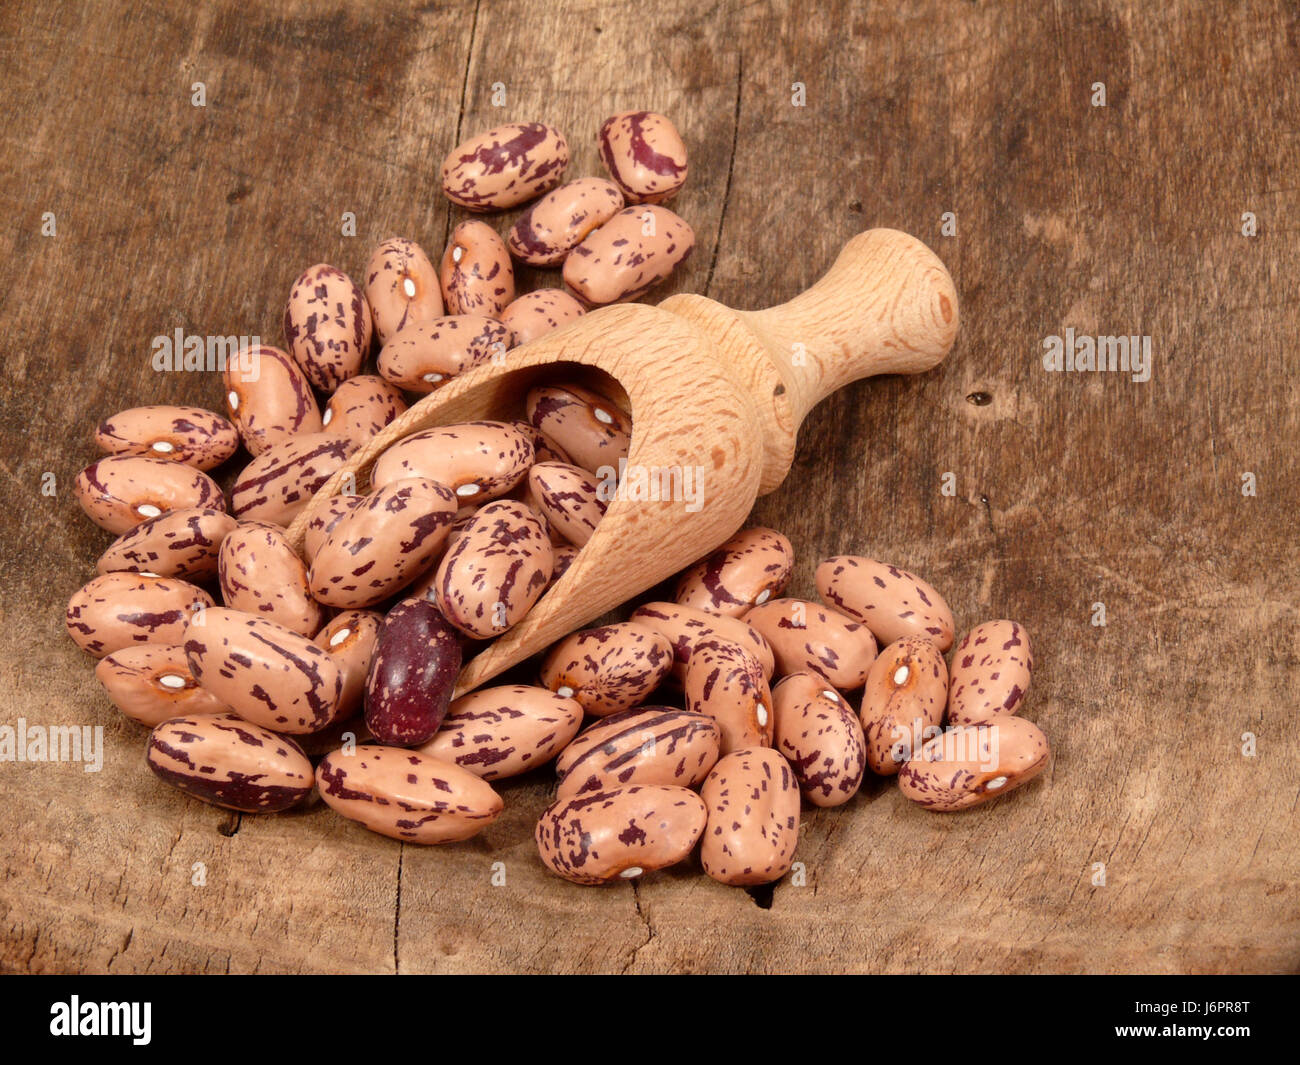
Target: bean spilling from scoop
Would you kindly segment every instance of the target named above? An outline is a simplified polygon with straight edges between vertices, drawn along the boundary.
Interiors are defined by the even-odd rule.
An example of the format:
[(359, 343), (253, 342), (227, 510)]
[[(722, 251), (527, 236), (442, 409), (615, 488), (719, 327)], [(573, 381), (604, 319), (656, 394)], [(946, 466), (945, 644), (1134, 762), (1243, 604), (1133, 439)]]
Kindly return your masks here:
[[(252, 814), (304, 806), (316, 791), (327, 808), (368, 831), (418, 845), (462, 842), (497, 824), (505, 804), (493, 783), (553, 765), (556, 795), (537, 820), (534, 841), (544, 869), (576, 885), (614, 884), (691, 860), (718, 884), (772, 884), (795, 866), (802, 808), (853, 807), (861, 791), (895, 776), (907, 810), (962, 812), (1030, 783), (1051, 760), (1044, 732), (1022, 716), (1034, 664), (1027, 630), (1014, 620), (984, 621), (958, 639), (951, 610), (933, 586), (905, 568), (865, 556), (835, 555), (816, 567), (814, 587), (790, 589), (796, 563), (791, 541), (773, 528), (746, 528), (684, 569), (657, 600), (637, 602), (619, 619), (569, 634), (531, 663), (532, 676), (452, 698), (465, 661), (527, 618), (541, 600), (592, 576), (581, 562), (630, 463), (636, 434), (626, 395), (595, 381), (530, 376), (511, 409), (370, 444), (422, 397), (511, 356), (604, 305), (637, 298), (668, 279), (693, 251), (692, 227), (665, 204), (684, 189), (689, 165), (681, 135), (663, 114), (632, 110), (608, 118), (594, 136), (606, 176), (572, 177), (567, 137), (547, 123), (513, 123), (474, 136), (448, 154), (440, 170), (444, 195), (464, 212), (440, 256), (404, 235), (380, 240), (357, 275), (320, 262), (293, 280), (283, 312), (283, 348), (255, 342), (233, 353), (222, 368), (221, 414), (188, 405), (135, 406), (104, 419), (92, 436), (102, 455), (77, 476), (74, 496), (90, 519), (116, 537), (66, 608), (68, 635), (98, 661), (96, 676), (124, 717), (149, 730), (145, 760), (158, 780), (195, 799)], [(285, 530), (329, 481), (298, 550)], [(363, 448), (357, 477), (334, 476)], [(522, 291), (544, 269), (556, 281)]]

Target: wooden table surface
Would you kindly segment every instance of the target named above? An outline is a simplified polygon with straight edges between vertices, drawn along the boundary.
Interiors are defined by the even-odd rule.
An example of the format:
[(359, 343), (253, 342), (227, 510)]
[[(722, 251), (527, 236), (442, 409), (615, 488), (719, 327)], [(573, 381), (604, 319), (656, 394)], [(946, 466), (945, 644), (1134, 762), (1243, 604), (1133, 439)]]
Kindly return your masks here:
[[(41, 972), (1293, 971), (1300, 967), (1297, 492), (1297, 257), (1300, 18), (1288, 3), (758, 4), (515, 2), (220, 3), (121, 5), (8, 3), (0, 14), (0, 288), (3, 317), (0, 723), (104, 725), (104, 767), (0, 762), (0, 967)], [(216, 375), (154, 372), (149, 347), (156, 334), (256, 334), (277, 345), (288, 284), (306, 265), (325, 260), (357, 275), (380, 238), (411, 235), (437, 256), (459, 214), (438, 192), (437, 166), (458, 139), (509, 120), (549, 120), (571, 136), (574, 176), (600, 173), (593, 133), (607, 114), (640, 106), (672, 115), (691, 149), (691, 181), (674, 205), (699, 234), (694, 258), (654, 299), (691, 290), (747, 310), (785, 300), (816, 280), (849, 235), (877, 225), (909, 230), (945, 259), (961, 296), (962, 331), (948, 361), (928, 376), (861, 381), (812, 412), (787, 485), (760, 501), (753, 520), (785, 530), (799, 554), (792, 594), (811, 596), (814, 565), (829, 553), (865, 553), (919, 571), (949, 599), (961, 630), (987, 618), (1015, 617), (1032, 632), (1038, 667), (1026, 709), (1055, 747), (1050, 771), (1020, 794), (966, 815), (930, 815), (878, 780), (844, 808), (805, 814), (797, 856), (806, 877), (755, 893), (714, 884), (692, 864), (603, 890), (579, 888), (550, 876), (536, 859), (531, 829), (552, 785), (546, 773), (503, 784), (507, 813), (475, 841), (431, 850), (381, 839), (323, 809), (243, 819), (170, 792), (143, 767), (143, 730), (118, 716), (63, 629), (63, 607), (110, 538), (81, 515), (70, 491), (100, 417), (140, 402), (221, 403)], [(1152, 375), (1047, 372), (1043, 340), (1065, 332), (1151, 337)]]

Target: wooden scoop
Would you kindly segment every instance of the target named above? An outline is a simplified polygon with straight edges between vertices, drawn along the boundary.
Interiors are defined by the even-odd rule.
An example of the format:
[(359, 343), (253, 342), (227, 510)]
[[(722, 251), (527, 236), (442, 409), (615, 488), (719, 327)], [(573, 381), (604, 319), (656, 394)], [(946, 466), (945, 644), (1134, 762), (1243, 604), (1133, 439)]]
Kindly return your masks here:
[(466, 693), (711, 552), (741, 528), (757, 497), (778, 488), (791, 467), (798, 429), (809, 410), (836, 389), (869, 375), (928, 371), (949, 353), (959, 324), (956, 291), (942, 262), (919, 240), (898, 231), (877, 228), (850, 239), (824, 278), (789, 303), (756, 312), (735, 311), (700, 295), (675, 295), (656, 307), (629, 303), (602, 308), (449, 382), (410, 408), (364, 446), (321, 489), (288, 531), (291, 542), (300, 548), (307, 522), (352, 475), (360, 491), (376, 458), (405, 436), (433, 427), (467, 421), (520, 419), (527, 390), (542, 382), (593, 381), (614, 399), (627, 401), (633, 424), (625, 486), (677, 484), (676, 498), (659, 499), (660, 492), (618, 494), (570, 567), (522, 620), (465, 665), (455, 695)]

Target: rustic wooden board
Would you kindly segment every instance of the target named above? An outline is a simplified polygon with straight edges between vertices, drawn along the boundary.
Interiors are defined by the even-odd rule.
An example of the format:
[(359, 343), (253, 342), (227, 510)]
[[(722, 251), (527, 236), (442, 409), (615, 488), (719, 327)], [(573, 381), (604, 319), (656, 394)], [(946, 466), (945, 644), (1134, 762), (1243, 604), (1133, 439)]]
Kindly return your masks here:
[[(1299, 21), (1285, 5), (963, 4), (636, 5), (504, 2), (320, 4), (229, 1), (202, 5), (7, 5), (0, 15), (0, 276), (4, 321), (1, 724), (104, 724), (105, 766), (0, 763), (0, 968), (22, 971), (1294, 971), (1300, 964), (1300, 750), (1296, 730), (1300, 582), (1292, 539), (1299, 490), (1295, 270)], [(963, 332), (947, 364), (922, 379), (864, 381), (829, 400), (808, 419), (793, 475), (753, 516), (790, 534), (800, 555), (793, 594), (809, 595), (816, 560), (841, 550), (873, 554), (921, 572), (947, 596), (961, 627), (1007, 615), (1029, 626), (1039, 667), (1026, 711), (1054, 741), (1052, 770), (1019, 796), (949, 818), (910, 808), (889, 784), (871, 783), (848, 807), (806, 815), (798, 852), (807, 880), (752, 894), (719, 886), (688, 866), (602, 891), (569, 886), (543, 872), (530, 839), (549, 781), (506, 783), (507, 815), (477, 840), (448, 849), (402, 848), (316, 807), (289, 816), (241, 819), (171, 794), (142, 767), (142, 731), (118, 718), (62, 629), (62, 609), (107, 539), (77, 512), (69, 491), (99, 417), (136, 402), (220, 402), (212, 375), (154, 373), (148, 341), (170, 331), (279, 337), (279, 315), (291, 278), (317, 260), (358, 272), (375, 241), (402, 232), (437, 252), (458, 215), (437, 193), (436, 166), (458, 136), (515, 118), (553, 120), (572, 136), (575, 174), (599, 172), (592, 137), (604, 115), (634, 105), (669, 112), (691, 145), (692, 181), (676, 205), (700, 236), (697, 255), (663, 292), (698, 291), (745, 309), (785, 300), (817, 278), (848, 235), (877, 224), (913, 231), (946, 259), (962, 297)], [(1152, 380), (1045, 372), (1041, 342), (1071, 326), (1080, 333), (1151, 335)], [(343, 212), (357, 214), (357, 237), (339, 235)], [(190, 105), (194, 81), (207, 84), (207, 107)], [(1094, 82), (1106, 83), (1107, 107), (1090, 106)], [(41, 236), (43, 212), (56, 213), (57, 237)], [(1258, 235), (1241, 235), (1245, 211), (1258, 216)]]

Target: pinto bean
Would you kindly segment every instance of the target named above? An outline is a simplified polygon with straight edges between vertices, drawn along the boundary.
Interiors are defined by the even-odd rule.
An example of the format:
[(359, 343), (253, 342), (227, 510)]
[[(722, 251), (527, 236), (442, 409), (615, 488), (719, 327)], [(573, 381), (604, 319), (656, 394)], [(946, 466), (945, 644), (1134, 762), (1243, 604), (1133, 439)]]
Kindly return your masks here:
[(371, 473), (371, 484), (375, 490), (402, 478), (421, 477), (443, 484), (454, 491), (461, 505), (477, 505), (505, 494), (523, 479), (534, 459), (531, 440), (513, 424), (502, 422), (483, 421), (435, 428), (410, 435), (391, 446), (380, 456)]
[(565, 748), (556, 763), (559, 798), (596, 793), (632, 785), (669, 785), (695, 788), (707, 775), (719, 758), (720, 730), (713, 718), (667, 707), (639, 707), (605, 717), (584, 731)]
[(523, 212), (513, 225), (508, 240), (508, 247), (513, 257), (532, 266), (549, 266), (558, 264), (592, 231), (611, 219), (624, 205), (624, 197), (617, 185), (601, 178), (582, 178), (553, 189)]
[(395, 334), (410, 323), (439, 317), (444, 312), (437, 271), (421, 247), (413, 241), (403, 238), (391, 238), (380, 243), (372, 253), (365, 272), (365, 295), (377, 339), (382, 346)]
[(312, 595), (304, 562), (290, 544), (282, 528), (265, 523), (254, 522), (241, 525), (225, 537), (220, 548), (218, 573), (223, 602), (226, 607), (273, 621), (302, 636), (313, 637), (324, 622), (324, 610)]
[(1028, 632), (1014, 621), (998, 620), (980, 624), (969, 632), (954, 651), (947, 703), (948, 721), (954, 725), (971, 725), (1018, 712), (1029, 687), (1034, 664)]
[(802, 794), (814, 805), (821, 807), (839, 806), (849, 801), (859, 790), (867, 764), (862, 727), (856, 714), (844, 698), (819, 675), (811, 672), (799, 672), (786, 677), (773, 689), (774, 729), (774, 747), (787, 758), (798, 780)]
[(630, 204), (663, 202), (677, 193), (685, 183), (688, 171), (687, 149), (673, 123), (664, 115), (647, 111), (629, 111), (612, 116), (601, 125), (597, 138), (602, 161)]
[(462, 314), (444, 316), (412, 323), (394, 335), (379, 353), (378, 371), (384, 379), (408, 391), (423, 393), (432, 392), (455, 377), (492, 360), (504, 358), (511, 341), (510, 330), (504, 323), (480, 314)]
[(308, 379), (291, 355), (280, 349), (264, 345), (259, 345), (240, 350), (222, 372), (226, 415), (235, 425), (250, 455), (257, 456), (267, 447), (297, 435), (319, 433), (323, 427), (321, 412)]
[(1047, 766), (1050, 754), (1047, 738), (1036, 725), (1024, 718), (1004, 714), (975, 725), (957, 727), (931, 739), (903, 766), (898, 775), (899, 787), (904, 796), (929, 810), (940, 812), (958, 811), (987, 802), (1029, 782)]
[(498, 818), (505, 805), (488, 783), (458, 766), (408, 749), (364, 744), (350, 753), (335, 751), (325, 757), (317, 767), (316, 778), (321, 799), (336, 812), (374, 832), (406, 842), (432, 844), (461, 841), (476, 835)]
[(223, 510), (197, 507), (171, 511), (141, 523), (125, 532), (102, 553), (97, 563), (97, 572), (104, 573), (130, 570), (195, 581), (204, 581), (216, 576), (220, 543), (239, 523)]
[(313, 642), (334, 660), (343, 677), (343, 689), (334, 721), (340, 721), (349, 718), (362, 709), (367, 680), (383, 622), (383, 616), (373, 611), (347, 610), (337, 615), (315, 636)]
[(446, 309), (450, 315), (484, 315), (495, 318), (516, 298), (513, 266), (505, 244), (491, 226), (477, 220), (468, 220), (457, 225), (443, 256), (439, 273)]
[(338, 521), (315, 552), (310, 571), (310, 593), (321, 603), (344, 608), (363, 608), (382, 602), (415, 579), (433, 563), (445, 542), (458, 506), (453, 490), (424, 478), (405, 478), (381, 487)]
[(942, 725), (948, 692), (948, 670), (938, 646), (929, 637), (913, 636), (898, 640), (883, 649), (869, 671), (863, 694), (860, 713), (867, 749), (867, 761), (873, 772), (882, 775), (894, 775)]
[(541, 123), (514, 123), (494, 128), (467, 140), (449, 153), (441, 167), (442, 191), (451, 201), (472, 211), (490, 211), (503, 210), (536, 198), (560, 183), (569, 161), (569, 149), (566, 139), (558, 129)]
[(74, 491), (78, 503), (94, 523), (118, 536), (145, 521), (176, 510), (199, 508), (226, 510), (226, 500), (220, 488), (209, 476), (194, 467), (163, 459), (131, 455), (114, 455), (99, 460), (83, 469), (76, 479)]
[(719, 759), (700, 790), (708, 815), (700, 856), (705, 873), (715, 880), (728, 885), (750, 885), (767, 883), (780, 879), (791, 868), (798, 838), (800, 815), (800, 793), (793, 770), (781, 754), (764, 746), (733, 751)]
[(586, 312), (584, 305), (563, 289), (539, 289), (519, 296), (504, 308), (499, 316), (500, 324), (509, 330), (512, 348), (528, 343), (583, 316)]
[(400, 391), (381, 377), (370, 375), (360, 375), (343, 382), (331, 396), (321, 423), (331, 432), (345, 437), (359, 447), (376, 435), (408, 408)]
[(765, 678), (770, 680), (776, 667), (773, 652), (766, 639), (743, 620), (669, 602), (650, 602), (634, 611), (629, 620), (651, 628), (668, 638), (673, 647), (675, 659), (672, 672), (677, 679), (682, 680), (693, 649), (702, 641), (720, 639), (738, 644), (758, 658)]
[(143, 406), (119, 412), (99, 425), (95, 434), (95, 444), (109, 454), (145, 455), (186, 464), (205, 471), (215, 468), (231, 457), (239, 446), (239, 433), (228, 420), (205, 409), (188, 406)]
[(780, 595), (788, 583), (795, 562), (789, 539), (773, 529), (756, 527), (741, 531), (709, 555), (682, 573), (678, 581), (675, 598), (679, 604), (710, 612), (739, 618), (752, 608)]
[(321, 730), (336, 720), (342, 694), (342, 674), (332, 658), (309, 639), (268, 620), (224, 608), (210, 608), (202, 612), (185, 630), (184, 645), (191, 673), (201, 685), (245, 720), (280, 733), (303, 734)]
[(739, 644), (727, 640), (711, 639), (698, 642), (693, 649), (685, 670), (684, 688), (687, 709), (708, 716), (718, 722), (721, 732), (721, 749), (724, 754), (742, 748), (772, 745), (773, 726), (771, 693), (758, 658)]
[(233, 508), (242, 521), (263, 521), (287, 527), (326, 481), (345, 464), (348, 458), (356, 449), (356, 444), (345, 437), (330, 433), (301, 434), (269, 446), (243, 470), (233, 486), (231, 496)]
[(292, 287), (284, 315), (284, 331), (287, 348), (314, 387), (331, 393), (344, 381), (358, 374), (369, 352), (372, 334), (370, 311), (361, 288), (339, 269), (325, 264), (317, 264), (301, 274)]
[(634, 299), (666, 279), (689, 257), (695, 242), (694, 232), (687, 222), (666, 208), (648, 205), (625, 208), (604, 225), (589, 234), (565, 259), (562, 274), (565, 286), (588, 305), (601, 305)]
[(434, 591), (438, 603), (448, 621), (470, 637), (489, 638), (505, 633), (522, 619), (549, 585), (553, 567), (552, 548), (541, 520), (525, 505), (512, 500), (500, 500), (483, 506), (466, 525), (460, 538), (447, 552), (439, 566)]
[(868, 626), (883, 646), (907, 636), (925, 636), (934, 640), (942, 652), (951, 646), (953, 638), (952, 614), (943, 598), (928, 584), (912, 573), (869, 558), (853, 556), (836, 556), (821, 562), (816, 573), (816, 584), (822, 601)]
[(581, 704), (540, 687), (525, 685), (506, 685), (476, 690), (452, 702), (439, 731), (419, 751), (453, 763), (488, 781), (512, 777), (547, 763), (568, 746), (582, 724), (583, 714)]
[(598, 477), (602, 467), (618, 471), (620, 461), (628, 456), (632, 430), (632, 419), (615, 404), (594, 391), (578, 386), (539, 386), (529, 392), (525, 403), (528, 420), (548, 440), (552, 441), (571, 457), (570, 462)]
[(536, 829), (536, 840), (542, 861), (557, 875), (578, 884), (597, 885), (629, 879), (682, 861), (691, 853), (705, 826), (706, 814), (702, 798), (686, 788), (667, 786), (633, 786), (596, 794), (559, 799), (544, 811)]
[(127, 718), (152, 728), (164, 721), (179, 717), (190, 717), (229, 713), (229, 707), (200, 687), (190, 672), (183, 645), (151, 644), (128, 645), (105, 656), (96, 666), (95, 674), (114, 704)]
[(213, 599), (202, 589), (183, 580), (133, 572), (112, 572), (93, 579), (71, 596), (65, 615), (66, 630), (77, 645), (97, 659), (134, 644), (179, 644), (190, 618), (196, 612), (213, 606)]
[(543, 516), (565, 539), (579, 547), (585, 545), (594, 533), (608, 506), (608, 501), (603, 497), (601, 487), (588, 472), (576, 466), (553, 462), (534, 464), (528, 472), (529, 488)]
[(176, 718), (159, 724), (150, 735), (146, 756), (148, 766), (162, 781), (204, 802), (248, 813), (278, 812), (300, 804), (310, 796), (314, 779), (311, 764), (305, 753), (292, 740), (230, 714)]
[(643, 703), (665, 678), (672, 664), (672, 648), (666, 638), (640, 625), (620, 623), (584, 630), (570, 635), (553, 647), (541, 666), (541, 680), (544, 686), (563, 696), (576, 699), (590, 715), (604, 717)]
[(821, 675), (832, 686), (846, 690), (861, 688), (877, 655), (876, 640), (867, 627), (832, 609), (800, 599), (772, 599), (747, 611), (742, 619), (764, 637), (774, 653), (777, 672), (783, 676), (808, 671)]

